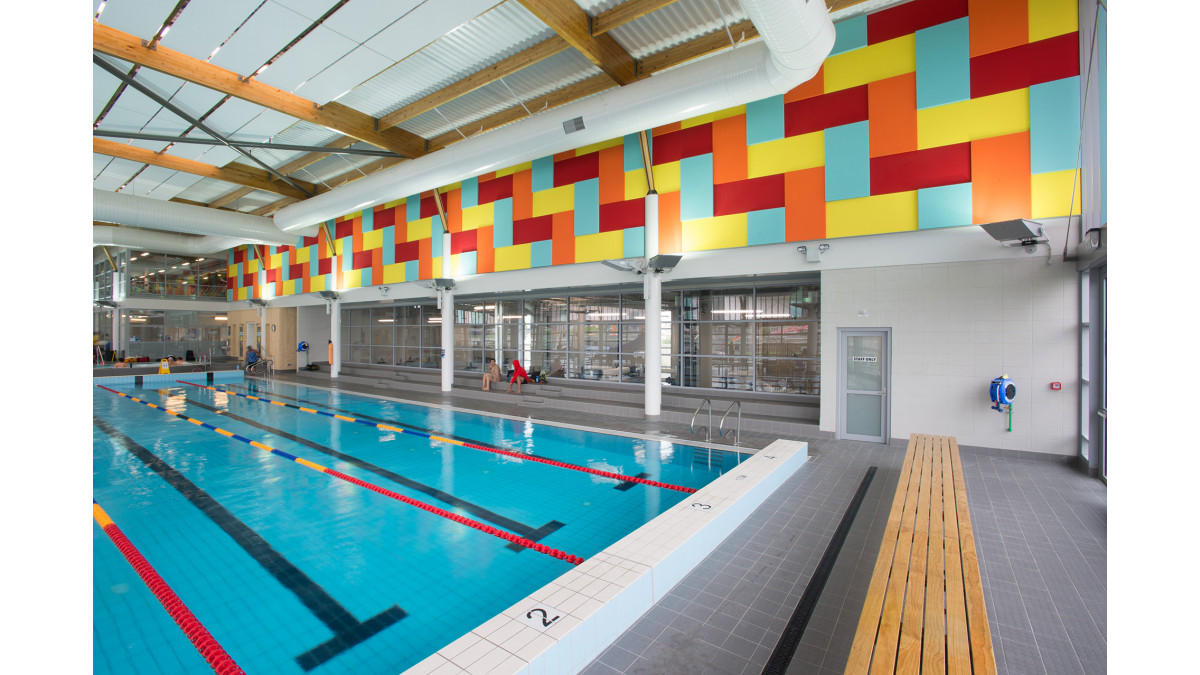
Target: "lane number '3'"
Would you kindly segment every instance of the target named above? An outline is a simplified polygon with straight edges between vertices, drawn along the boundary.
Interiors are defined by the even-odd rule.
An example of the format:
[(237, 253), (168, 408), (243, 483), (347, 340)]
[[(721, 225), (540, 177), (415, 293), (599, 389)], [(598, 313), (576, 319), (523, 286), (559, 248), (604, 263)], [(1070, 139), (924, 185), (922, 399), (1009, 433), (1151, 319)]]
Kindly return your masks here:
[(527, 619), (534, 619), (533, 615), (536, 611), (541, 614), (541, 620), (544, 627), (550, 626), (553, 622), (558, 620), (561, 616), (556, 616), (553, 618), (548, 619), (548, 614), (544, 609), (536, 608), (527, 613)]

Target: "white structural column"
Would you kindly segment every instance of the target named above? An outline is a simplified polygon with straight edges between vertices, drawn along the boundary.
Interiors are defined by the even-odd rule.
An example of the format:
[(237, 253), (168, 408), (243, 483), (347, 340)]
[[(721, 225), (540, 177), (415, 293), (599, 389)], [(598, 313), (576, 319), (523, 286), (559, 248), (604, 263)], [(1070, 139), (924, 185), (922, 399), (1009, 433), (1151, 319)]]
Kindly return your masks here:
[(266, 349), (268, 327), (266, 323), (266, 309), (265, 305), (260, 305), (258, 311), (259, 318), (258, 331), (262, 337), (260, 343), (256, 345), (260, 353), (260, 357), (264, 362), (269, 358)]
[[(452, 289), (443, 289), (438, 291), (442, 318), (441, 333), (442, 356), (441, 363), (441, 392), (448, 392), (452, 390), (454, 366), (454, 294)], [(442, 278), (451, 278), (451, 234), (444, 229), (442, 236)]]
[(441, 340), (442, 348), (441, 371), (441, 392), (448, 392), (452, 390), (454, 363), (454, 293), (452, 289), (439, 290), (442, 322), (441, 323)]
[[(662, 384), (661, 377), (661, 277), (652, 269), (646, 269), (646, 281), (644, 330), (645, 336), (644, 384), (644, 413), (647, 418), (658, 418), (661, 413)], [(645, 197), (645, 254), (647, 261), (659, 253), (658, 215), (658, 194), (652, 190)]]
[(340, 305), (340, 299), (335, 298), (330, 301), (330, 316), (331, 338), (333, 346), (333, 356), (331, 366), (331, 378), (336, 378), (340, 375), (341, 357), (341, 333), (340, 326), (341, 322)]

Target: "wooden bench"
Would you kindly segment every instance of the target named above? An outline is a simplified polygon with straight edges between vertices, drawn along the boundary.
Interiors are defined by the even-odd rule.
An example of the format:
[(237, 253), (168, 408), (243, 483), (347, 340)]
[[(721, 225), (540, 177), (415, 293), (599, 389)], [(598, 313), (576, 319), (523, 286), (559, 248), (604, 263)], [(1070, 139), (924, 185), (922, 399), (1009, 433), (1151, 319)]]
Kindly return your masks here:
[(958, 448), (954, 437), (913, 434), (910, 438), (897, 489), (845, 673), (849, 674), (906, 673), (997, 673)]

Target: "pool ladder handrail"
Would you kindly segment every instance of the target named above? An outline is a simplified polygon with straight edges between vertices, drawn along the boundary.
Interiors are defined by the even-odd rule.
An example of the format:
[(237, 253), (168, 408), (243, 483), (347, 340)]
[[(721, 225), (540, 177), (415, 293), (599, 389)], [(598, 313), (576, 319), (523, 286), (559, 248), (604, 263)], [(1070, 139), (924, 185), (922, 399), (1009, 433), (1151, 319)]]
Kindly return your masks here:
[(724, 438), (724, 425), (726, 419), (736, 404), (738, 414), (734, 445), (740, 445), (740, 434), (742, 407), (740, 400), (735, 400), (730, 405), (721, 419), (718, 431), (718, 436)]
[(708, 425), (704, 427), (706, 435), (705, 442), (711, 442), (712, 410), (712, 403), (710, 398), (705, 398), (696, 409), (691, 420), (690, 429), (692, 436), (696, 435), (695, 424), (696, 418), (707, 403), (708, 409)]

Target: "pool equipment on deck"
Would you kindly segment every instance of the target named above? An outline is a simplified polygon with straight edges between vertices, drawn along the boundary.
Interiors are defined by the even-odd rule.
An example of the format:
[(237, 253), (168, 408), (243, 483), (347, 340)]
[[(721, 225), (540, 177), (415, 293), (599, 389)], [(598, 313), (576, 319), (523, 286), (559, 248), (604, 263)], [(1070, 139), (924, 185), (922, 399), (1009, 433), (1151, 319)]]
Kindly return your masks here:
[(1015, 397), (1016, 389), (1014, 382), (1006, 375), (993, 379), (989, 388), (992, 404), (992, 408), (1000, 412), (1008, 412), (1009, 416), (1009, 426), (1008, 431), (1012, 431), (1012, 414), (1013, 406), (1012, 402)]
[(309, 344), (305, 340), (298, 343), (297, 351), (305, 353), (306, 357), (306, 362), (305, 369), (309, 371), (319, 369), (310, 362)]

